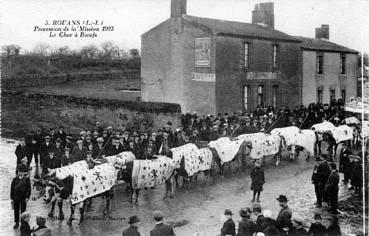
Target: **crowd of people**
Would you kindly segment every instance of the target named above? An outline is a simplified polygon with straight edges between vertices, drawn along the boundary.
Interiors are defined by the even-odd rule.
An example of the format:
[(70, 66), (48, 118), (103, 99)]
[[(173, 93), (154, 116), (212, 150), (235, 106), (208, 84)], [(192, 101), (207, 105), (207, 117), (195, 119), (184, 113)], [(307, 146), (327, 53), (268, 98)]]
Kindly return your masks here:
[(254, 204), (252, 209), (248, 207), (240, 209), (239, 214), (241, 218), (236, 231), (236, 225), (232, 218), (233, 214), (231, 210), (226, 209), (224, 213), (226, 220), (221, 229), (220, 236), (225, 236), (229, 235), (234, 236), (283, 236), (287, 235), (298, 236), (341, 236), (341, 231), (338, 222), (338, 217), (334, 215), (329, 215), (329, 224), (327, 227), (322, 224), (322, 216), (319, 214), (315, 214), (313, 223), (307, 229), (305, 223), (305, 219), (297, 214), (292, 217), (293, 213), (288, 204), (288, 198), (284, 195), (280, 195), (276, 200), (277, 200), (281, 209), (278, 214), (276, 219), (272, 219), (272, 211), (268, 209), (264, 209), (263, 212), (260, 204)]
[[(302, 105), (292, 110), (285, 106), (277, 112), (272, 107), (258, 106), (254, 112), (250, 113), (218, 114), (217, 116), (209, 115), (200, 117), (195, 113), (182, 115), (182, 126), (173, 128), (170, 120), (165, 126), (155, 131), (149, 127), (145, 127), (139, 130), (124, 129), (115, 129), (111, 126), (103, 127), (101, 122), (97, 121), (94, 127), (84, 129), (77, 135), (67, 134), (62, 125), (55, 129), (44, 130), (40, 128), (31, 132), (21, 139), (15, 151), (17, 159), (17, 175), (12, 182), (11, 191), (11, 199), (14, 207), (15, 221), (14, 229), (19, 227), (19, 213), (25, 211), (30, 194), (30, 180), (26, 177), (29, 172), (31, 162), (34, 158), (36, 168), (34, 177), (38, 178), (53, 169), (68, 165), (77, 161), (86, 160), (90, 168), (103, 161), (104, 157), (118, 154), (124, 151), (131, 151), (137, 159), (153, 159), (155, 155), (165, 155), (169, 153), (171, 148), (181, 146), (187, 143), (192, 143), (201, 146), (220, 137), (235, 137), (242, 134), (261, 132), (269, 132), (274, 128), (290, 126), (296, 126), (302, 128), (309, 128), (314, 124), (325, 121), (329, 121), (336, 125), (341, 124), (346, 117), (343, 107), (343, 101), (332, 101), (331, 105), (325, 104), (311, 104), (307, 107)], [(338, 169), (332, 164), (324, 170), (330, 173), (321, 175), (321, 165), (320, 161), (314, 171), (318, 172), (313, 179), (317, 195), (317, 206), (324, 200), (329, 203), (332, 213), (337, 213), (337, 197), (325, 193), (327, 184), (331, 181), (336, 185), (337, 180), (332, 177), (332, 170)], [(345, 173), (345, 182), (349, 181), (358, 193), (360, 192), (358, 177), (354, 175), (358, 172), (358, 166), (349, 152), (352, 145), (348, 145), (346, 150), (340, 164), (340, 171)], [(260, 202), (260, 194), (264, 180), (264, 174), (258, 165), (252, 171), (253, 184), (251, 188), (254, 192), (253, 201)], [(332, 186), (328, 192), (336, 192), (336, 188)], [(320, 155), (324, 159), (330, 158)]]

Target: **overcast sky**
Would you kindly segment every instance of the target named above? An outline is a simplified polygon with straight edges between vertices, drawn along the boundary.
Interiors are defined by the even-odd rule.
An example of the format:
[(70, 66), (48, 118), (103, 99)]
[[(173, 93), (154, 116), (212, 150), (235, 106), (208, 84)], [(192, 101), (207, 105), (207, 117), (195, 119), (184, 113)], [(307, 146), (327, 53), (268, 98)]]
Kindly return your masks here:
[[(105, 41), (112, 41), (122, 48), (140, 48), (140, 38), (141, 34), (168, 18), (170, 14), (170, 0), (46, 0), (19, 0), (15, 1), (5, 0), (0, 0), (0, 45), (16, 44), (27, 50), (32, 50), (37, 43), (41, 42), (46, 43), (54, 47), (58, 47), (66, 45), (73, 49), (77, 49), (84, 45), (93, 44), (99, 45)], [(310, 37), (315, 37), (315, 28), (323, 24), (330, 24), (330, 41), (358, 50), (363, 50), (369, 52), (369, 0), (274, 0), (275, 28), (288, 34)], [(255, 4), (264, 1), (256, 0), (187, 0), (187, 14), (191, 15), (246, 22), (251, 23), (251, 13)], [(49, 38), (47, 32), (33, 32), (34, 26), (38, 25), (43, 26), (45, 20), (58, 20), (56, 19), (75, 20), (103, 20), (105, 25), (114, 25), (115, 32), (100, 33), (96, 39), (66, 38)]]

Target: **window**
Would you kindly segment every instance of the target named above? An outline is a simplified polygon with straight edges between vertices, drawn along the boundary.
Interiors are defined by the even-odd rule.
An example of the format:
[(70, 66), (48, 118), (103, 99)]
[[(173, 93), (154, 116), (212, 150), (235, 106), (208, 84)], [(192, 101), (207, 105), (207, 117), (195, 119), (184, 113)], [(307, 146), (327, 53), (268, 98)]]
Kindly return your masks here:
[(317, 59), (317, 73), (319, 74), (323, 74), (323, 54), (318, 54)]
[(346, 57), (345, 55), (341, 55), (340, 68), (341, 68), (340, 73), (342, 74), (346, 74)]
[(318, 103), (322, 103), (323, 101), (323, 90), (322, 89), (318, 89), (317, 92), (317, 101)]
[(278, 54), (279, 50), (278, 49), (278, 45), (273, 45), (273, 67), (274, 69), (278, 67)]
[(244, 43), (244, 67), (247, 68), (249, 67), (249, 43)]
[(264, 86), (260, 85), (261, 86), (258, 86), (257, 100), (257, 104), (259, 105), (263, 105), (264, 103)]
[(244, 110), (248, 111), (249, 105), (249, 86), (247, 85), (245, 86), (243, 86), (243, 90), (244, 102)]
[(341, 98), (343, 102), (345, 102), (346, 96), (346, 94), (345, 89), (342, 89), (341, 92)]
[(330, 89), (330, 101), (332, 102), (335, 98), (335, 89)]
[(277, 102), (278, 90), (278, 86), (276, 85), (275, 84), (272, 88), (272, 94), (273, 92), (272, 97), (272, 104), (275, 109), (277, 106)]

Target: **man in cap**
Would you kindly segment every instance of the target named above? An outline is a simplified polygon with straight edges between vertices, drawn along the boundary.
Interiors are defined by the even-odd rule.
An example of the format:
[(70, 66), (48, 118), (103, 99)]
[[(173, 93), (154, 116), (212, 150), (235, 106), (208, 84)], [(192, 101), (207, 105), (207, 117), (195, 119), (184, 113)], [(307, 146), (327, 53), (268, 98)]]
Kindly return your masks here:
[(150, 236), (176, 236), (172, 227), (163, 223), (163, 218), (164, 216), (162, 212), (157, 210), (153, 212), (153, 216), (156, 223), (155, 227), (154, 229), (150, 231)]
[(67, 147), (71, 150), (73, 150), (74, 146), (75, 146), (72, 141), (72, 137), (71, 136), (67, 136), (66, 138), (66, 142), (65, 147)]
[(55, 156), (53, 150), (49, 151), (49, 155), (45, 161), (42, 171), (43, 175), (44, 174), (50, 173), (48, 172), (53, 169), (60, 168), (61, 166), (61, 159)]
[(55, 146), (54, 144), (53, 150), (55, 158), (61, 160), (61, 158), (64, 153), (64, 149), (62, 145), (62, 140), (59, 138), (57, 138), (55, 142)]
[(326, 196), (324, 190), (327, 181), (330, 173), (330, 169), (329, 165), (327, 161), (328, 156), (326, 154), (322, 154), (321, 156), (316, 159), (317, 160), (317, 164), (314, 168), (313, 174), (312, 177), (312, 181), (315, 187), (315, 191), (317, 200), (316, 206), (321, 207), (322, 206), (322, 202), (326, 202)]
[(311, 225), (309, 229), (308, 234), (312, 236), (324, 236), (326, 231), (326, 227), (321, 223), (322, 219), (321, 215), (317, 213), (315, 214), (314, 215), (314, 221)]
[(28, 173), (26, 169), (27, 167), (21, 164), (22, 165), (18, 165), (17, 170), (18, 168), (18, 173), (16, 177), (12, 180), (11, 185), (11, 189), (10, 196), (12, 207), (14, 211), (14, 220), (15, 224), (13, 228), (15, 229), (19, 227), (19, 216), (20, 212), (24, 212), (26, 209), (27, 203), (30, 197), (31, 193), (31, 187), (30, 178), (26, 177)]
[(53, 149), (53, 146), (50, 140), (52, 138), (48, 135), (43, 138), (45, 139), (44, 143), (41, 144), (40, 149), (40, 165), (41, 167), (45, 165), (45, 162), (48, 156), (49, 156), (49, 152)]
[(96, 123), (96, 127), (95, 127), (97, 130), (100, 136), (101, 136), (104, 130), (104, 128), (102, 127), (100, 122), (98, 120)]
[(292, 212), (287, 203), (288, 201), (287, 197), (284, 195), (280, 195), (277, 199), (281, 208), (281, 209), (277, 217), (277, 219), (278, 227), (281, 232), (285, 231), (289, 231), (290, 228), (291, 230), (291, 224), (292, 224), (291, 220), (292, 216)]
[(97, 146), (94, 147), (92, 153), (92, 157), (95, 159), (100, 159), (100, 158), (105, 156), (105, 150), (104, 143), (104, 139), (100, 137), (100, 138), (97, 139)]
[(221, 232), (220, 236), (227, 236), (229, 235), (234, 236), (236, 235), (235, 228), (235, 224), (232, 218), (232, 211), (228, 209), (226, 209), (224, 213), (226, 220), (224, 223), (222, 229), (221, 227)]
[(338, 210), (337, 212), (338, 202), (339, 182), (339, 176), (336, 165), (335, 163), (331, 163), (331, 172), (328, 178), (328, 180), (325, 187), (325, 191), (328, 201), (330, 207), (329, 211), (333, 214), (339, 214)]
[(17, 156), (17, 162), (16, 160), (17, 165), (21, 164), (22, 163), (22, 159), (26, 157), (27, 156), (27, 152), (25, 144), (25, 139), (23, 138), (21, 138), (18, 145), (17, 146), (15, 152), (16, 158)]
[(122, 236), (140, 236), (140, 234), (138, 230), (138, 226), (140, 222), (140, 219), (135, 215), (134, 215), (130, 217), (128, 223), (130, 226), (126, 229), (123, 231)]
[(64, 152), (64, 153), (61, 158), (61, 166), (66, 166), (72, 164), (74, 161), (70, 153), (70, 149), (67, 147), (65, 147)]
[(83, 148), (83, 142), (82, 140), (78, 140), (77, 142), (77, 146), (72, 150), (72, 157), (74, 160), (75, 161), (80, 161), (85, 159), (86, 157), (86, 150), (84, 146)]

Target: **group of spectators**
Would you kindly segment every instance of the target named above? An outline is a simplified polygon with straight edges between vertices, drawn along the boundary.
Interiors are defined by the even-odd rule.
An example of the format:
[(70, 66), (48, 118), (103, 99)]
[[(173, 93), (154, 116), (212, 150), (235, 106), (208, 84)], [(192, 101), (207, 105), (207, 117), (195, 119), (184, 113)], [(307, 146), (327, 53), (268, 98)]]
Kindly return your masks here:
[(338, 217), (334, 215), (328, 216), (329, 224), (327, 227), (322, 224), (322, 216), (319, 214), (315, 214), (313, 223), (308, 228), (305, 224), (304, 218), (298, 215), (292, 216), (292, 211), (288, 205), (288, 198), (284, 195), (280, 195), (276, 200), (279, 202), (280, 210), (276, 219), (272, 219), (272, 211), (267, 209), (262, 211), (260, 204), (254, 204), (251, 210), (249, 207), (240, 209), (239, 213), (241, 218), (242, 218), (238, 225), (236, 234), (236, 226), (232, 218), (233, 212), (227, 208), (224, 213), (226, 219), (221, 230), (220, 236), (224, 236), (228, 235), (235, 236), (283, 236), (287, 235), (298, 236), (340, 236), (341, 234), (340, 226), (338, 224)]

